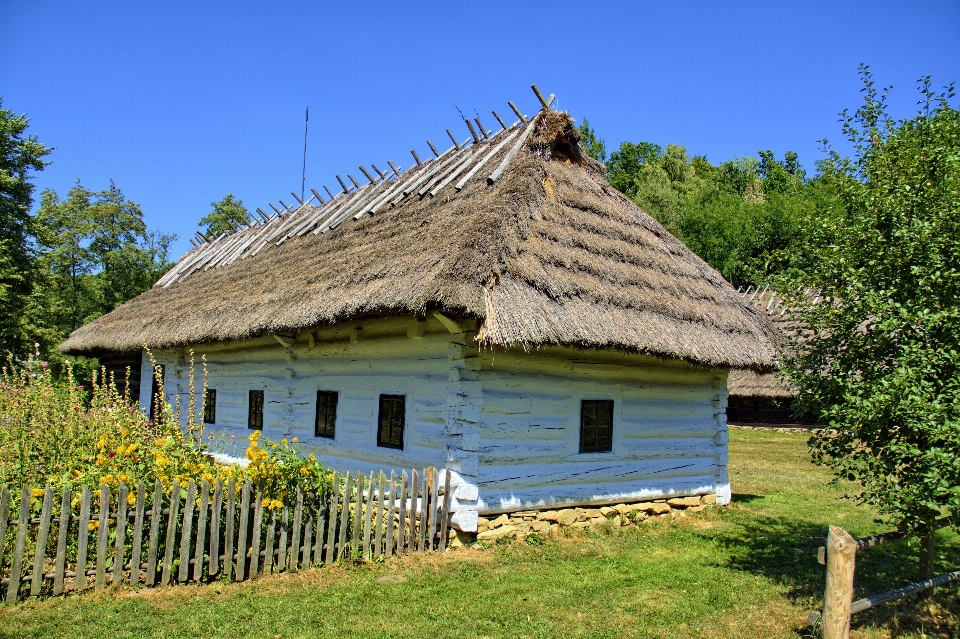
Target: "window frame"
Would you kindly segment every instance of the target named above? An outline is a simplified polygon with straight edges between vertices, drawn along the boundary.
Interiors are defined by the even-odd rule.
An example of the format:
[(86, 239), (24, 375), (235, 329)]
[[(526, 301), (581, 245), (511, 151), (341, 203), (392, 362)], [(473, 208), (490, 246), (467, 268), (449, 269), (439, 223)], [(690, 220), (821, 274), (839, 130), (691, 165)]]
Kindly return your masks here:
[(203, 408), (203, 424), (216, 424), (216, 403), (217, 393), (216, 389), (211, 389), (207, 388), (205, 392)]
[[(339, 391), (317, 389), (315, 409), (315, 423), (314, 436), (317, 437), (335, 440), (336, 430), (336, 421), (339, 402)], [(320, 409), (322, 397), (327, 399), (326, 409), (324, 415), (324, 427), (321, 431), (320, 422), (321, 414)], [(330, 399), (332, 399), (332, 416), (330, 413)], [(329, 429), (326, 428), (329, 421)]]
[[(614, 427), (616, 420), (616, 403), (614, 399), (606, 398), (581, 398), (580, 403), (579, 454), (609, 453), (613, 451), (614, 439)], [(597, 406), (604, 404), (608, 406), (609, 424), (606, 426), (609, 430), (606, 446), (601, 446), (597, 444), (597, 428), (600, 424), (593, 424), (594, 431), (593, 444), (588, 446), (585, 437), (586, 426), (585, 421), (586, 413), (585, 409), (591, 404)], [(595, 412), (594, 420), (597, 420)]]
[[(247, 426), (249, 430), (256, 430), (263, 431), (264, 423), (263, 425), (265, 398), (265, 394), (264, 390), (252, 389), (248, 391), (248, 415)], [(257, 402), (253, 401), (255, 397), (259, 398)], [(255, 411), (257, 405), (259, 410)]]
[[(405, 438), (406, 412), (406, 394), (395, 394), (379, 393), (378, 410), (378, 415), (376, 425), (376, 441), (378, 447), (388, 448), (396, 450), (404, 450)], [(392, 409), (389, 418), (390, 423), (388, 437), (385, 441), (383, 437), (384, 405), (385, 400), (389, 402), (394, 402), (393, 406), (396, 406), (395, 402), (399, 401), (401, 408), (399, 412), (399, 444), (394, 444), (394, 432), (397, 427), (394, 417), (396, 410)]]

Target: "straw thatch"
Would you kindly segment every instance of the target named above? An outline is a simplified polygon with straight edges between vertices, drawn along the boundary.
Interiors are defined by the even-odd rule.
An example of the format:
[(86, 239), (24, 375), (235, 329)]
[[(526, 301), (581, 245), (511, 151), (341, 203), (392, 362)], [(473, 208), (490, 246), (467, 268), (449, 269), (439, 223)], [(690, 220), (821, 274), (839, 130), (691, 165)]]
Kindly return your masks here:
[[(268, 238), (269, 225), (290, 224), (290, 215), (211, 243), (234, 242), (215, 259), (204, 262), (199, 252), (214, 250), (207, 244), (187, 254), (157, 286), (73, 333), (61, 348), (67, 354), (138, 350), (143, 346), (172, 347), (253, 337), (372, 317), (420, 313), (431, 307), (478, 320), (477, 340), (482, 346), (547, 345), (611, 348), (683, 360), (711, 367), (770, 368), (778, 335), (763, 315), (747, 304), (720, 275), (605, 181), (602, 165), (580, 154), (577, 131), (568, 115), (544, 111), (519, 134), (504, 132), (497, 138), (456, 151), (468, 167), (500, 145), (500, 150), (458, 191), (452, 183), (422, 195), (416, 190), (376, 209), (367, 205), (388, 189), (398, 192), (396, 180), (370, 185), (349, 196), (360, 215), (324, 232), (297, 232), (288, 239), (260, 241), (256, 233)], [(321, 210), (305, 205), (295, 213), (309, 230), (323, 230)], [(499, 144), (509, 134), (524, 142), (497, 180), (488, 180), (515, 144)], [(396, 179), (414, 181), (430, 164), (406, 172)]]
[[(759, 372), (749, 369), (730, 370), (728, 381), (729, 397), (750, 397), (780, 399), (794, 398), (797, 391), (785, 385), (775, 372)], [(774, 291), (762, 290), (742, 295), (744, 302), (754, 307), (758, 312), (766, 315), (785, 341), (789, 340), (795, 333), (794, 321), (783, 305), (783, 298)]]

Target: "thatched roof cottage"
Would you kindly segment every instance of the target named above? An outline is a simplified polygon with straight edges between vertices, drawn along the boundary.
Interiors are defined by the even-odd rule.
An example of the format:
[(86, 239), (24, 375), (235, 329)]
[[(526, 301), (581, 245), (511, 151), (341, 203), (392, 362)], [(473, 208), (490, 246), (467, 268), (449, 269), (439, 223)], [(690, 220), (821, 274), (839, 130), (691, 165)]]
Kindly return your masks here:
[[(551, 111), (544, 100), (541, 113), (495, 132), (473, 130), (473, 138), (406, 170), (372, 174), (325, 202), (316, 197), (290, 210), (189, 251), (151, 290), (73, 333), (61, 347), (66, 353), (98, 355), (116, 363), (139, 357), (146, 344), (162, 366), (169, 395), (188, 393), (186, 366), (188, 349), (207, 355), (210, 395), (205, 417), (211, 428), (241, 439), (254, 427), (274, 437), (291, 436), (334, 467), (364, 471), (428, 465), (455, 470), (455, 526), (474, 531), (477, 514), (566, 505), (598, 504), (715, 493), (721, 502), (730, 498), (727, 474), (726, 381), (730, 368), (770, 368), (772, 328), (722, 277), (606, 181), (603, 166), (580, 153), (578, 132), (568, 114)], [(151, 383), (140, 390), (141, 405), (150, 406)], [(150, 379), (150, 362), (143, 361), (144, 380)]]

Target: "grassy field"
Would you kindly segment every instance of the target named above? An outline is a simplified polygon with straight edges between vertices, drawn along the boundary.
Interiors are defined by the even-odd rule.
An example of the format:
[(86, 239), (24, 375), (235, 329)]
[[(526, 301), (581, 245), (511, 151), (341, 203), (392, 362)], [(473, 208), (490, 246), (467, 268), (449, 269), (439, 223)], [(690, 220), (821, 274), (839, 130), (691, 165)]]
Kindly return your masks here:
[[(635, 530), (607, 530), (533, 544), (515, 542), (488, 548), (397, 559), (381, 564), (343, 566), (234, 584), (134, 590), (121, 589), (0, 608), (0, 637), (284, 637), (701, 637), (721, 639), (810, 636), (804, 626), (807, 613), (820, 605), (825, 574), (814, 555), (795, 548), (817, 544), (808, 538), (824, 535), (829, 524), (840, 524), (856, 536), (882, 531), (872, 511), (844, 499), (844, 487), (829, 487), (829, 473), (809, 464), (803, 435), (734, 431), (730, 445), (731, 480), (735, 490), (734, 505)], [(857, 639), (955, 637), (960, 633), (960, 612), (956, 589), (944, 588), (930, 604), (911, 601), (858, 615), (853, 634)], [(858, 557), (857, 596), (881, 592), (912, 581), (916, 571), (916, 548), (904, 543), (867, 552)], [(960, 542), (952, 531), (941, 531), (939, 573), (960, 566)]]

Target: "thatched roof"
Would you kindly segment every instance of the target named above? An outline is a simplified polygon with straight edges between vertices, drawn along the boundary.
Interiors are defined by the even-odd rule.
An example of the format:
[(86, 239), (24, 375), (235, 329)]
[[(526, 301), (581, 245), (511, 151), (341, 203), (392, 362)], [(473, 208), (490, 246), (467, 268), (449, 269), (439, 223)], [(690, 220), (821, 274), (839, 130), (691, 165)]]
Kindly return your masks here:
[(371, 317), (422, 313), (430, 307), (477, 320), (477, 340), (482, 346), (545, 345), (610, 348), (680, 359), (711, 367), (770, 368), (777, 332), (721, 276), (634, 204), (606, 182), (602, 165), (580, 154), (578, 132), (567, 114), (544, 110), (530, 122), (515, 125), (486, 140), (451, 150), (406, 172), (367, 185), (319, 206), (309, 206), (191, 250), (150, 290), (73, 333), (61, 347), (67, 353), (95, 353), (235, 340)]
[[(736, 369), (730, 371), (727, 384), (729, 395), (735, 397), (791, 398), (797, 394), (794, 390), (784, 385), (775, 372), (759, 372), (749, 369)], [(782, 340), (788, 340), (795, 332), (794, 321), (784, 305), (784, 299), (775, 291), (755, 289), (751, 292), (752, 287), (741, 294), (744, 302), (753, 306), (758, 312), (767, 316), (771, 323), (782, 336)]]

